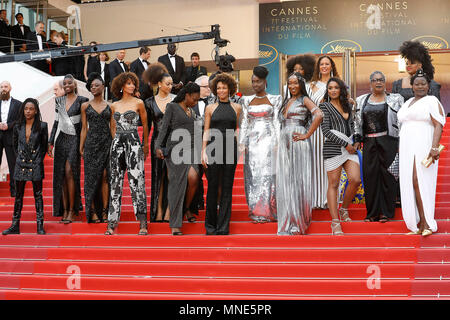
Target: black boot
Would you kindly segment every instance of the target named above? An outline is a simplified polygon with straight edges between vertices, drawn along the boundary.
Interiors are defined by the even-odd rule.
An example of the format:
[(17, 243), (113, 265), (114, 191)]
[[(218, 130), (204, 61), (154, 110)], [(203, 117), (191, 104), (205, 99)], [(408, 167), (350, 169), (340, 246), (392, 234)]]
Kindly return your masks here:
[(37, 234), (42, 235), (46, 234), (44, 230), (44, 207), (43, 202), (42, 191), (35, 193), (35, 204), (36, 212), (37, 230)]
[(3, 235), (14, 234), (20, 234), (20, 222), (21, 214), (23, 203), (23, 199), (17, 198), (16, 196), (14, 207), (14, 211), (13, 216), (12, 223), (11, 227), (6, 230), (5, 229), (2, 233)]

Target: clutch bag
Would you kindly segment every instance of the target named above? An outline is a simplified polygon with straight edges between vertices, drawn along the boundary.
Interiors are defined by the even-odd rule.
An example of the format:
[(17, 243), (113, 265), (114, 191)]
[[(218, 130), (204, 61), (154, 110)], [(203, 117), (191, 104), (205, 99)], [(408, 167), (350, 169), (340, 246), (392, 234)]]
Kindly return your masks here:
[[(422, 159), (422, 164), (427, 168), (432, 164), (433, 160), (433, 158), (432, 157), (428, 157), (423, 160)], [(441, 151), (445, 148), (444, 147), (441, 143), (438, 148), (438, 152), (440, 155)]]

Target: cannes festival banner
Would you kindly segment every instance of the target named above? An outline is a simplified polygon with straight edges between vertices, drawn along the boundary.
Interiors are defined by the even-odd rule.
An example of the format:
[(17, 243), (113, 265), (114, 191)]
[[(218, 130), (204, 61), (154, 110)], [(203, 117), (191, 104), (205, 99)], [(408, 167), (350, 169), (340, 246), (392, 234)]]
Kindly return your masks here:
[(448, 49), (450, 40), (450, 0), (406, 0), (402, 1), (382, 0), (377, 1), (363, 0), (305, 0), (276, 3), (267, 3), (259, 5), (259, 63), (266, 66), (270, 72), (268, 80), (268, 93), (279, 94), (279, 57), (280, 53), (291, 55), (305, 53), (323, 54), (334, 53), (342, 53), (346, 48), (358, 52), (389, 51), (398, 49), (403, 41), (416, 39), (431, 49)]

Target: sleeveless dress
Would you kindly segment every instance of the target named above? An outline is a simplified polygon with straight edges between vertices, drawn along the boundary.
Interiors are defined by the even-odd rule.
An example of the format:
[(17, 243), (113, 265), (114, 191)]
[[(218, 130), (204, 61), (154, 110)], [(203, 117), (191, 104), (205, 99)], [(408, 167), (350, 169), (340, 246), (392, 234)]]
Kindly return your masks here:
[[(312, 175), (313, 183), (313, 197), (312, 208), (327, 208), (327, 198), (328, 180), (326, 171), (324, 165), (323, 151), (324, 139), (323, 133), (320, 125), (310, 138), (313, 158), (312, 170), (313, 176)], [(306, 87), (309, 97), (318, 108), (326, 92), (326, 84), (320, 81), (314, 83), (318, 89), (313, 93), (311, 86), (311, 82), (306, 83)]]
[(108, 105), (99, 113), (89, 104), (86, 110), (86, 116), (89, 127), (85, 141), (84, 154), (84, 175), (85, 179), (84, 186), (84, 191), (87, 221), (89, 222), (92, 216), (92, 203), (94, 202), (95, 212), (100, 213), (103, 205), (101, 191), (101, 180), (105, 168), (109, 177), (109, 156), (111, 143), (112, 139), (110, 129), (111, 107)]
[(137, 220), (143, 215), (147, 216), (147, 209), (145, 185), (144, 158), (144, 154), (137, 129), (139, 122), (139, 114), (131, 110), (121, 113), (116, 111), (113, 116), (116, 123), (116, 132), (111, 144), (110, 153), (110, 197), (108, 221), (108, 226), (114, 228), (120, 219), (121, 207), (121, 201), (123, 189), (123, 183), (125, 171), (127, 171), (128, 180), (132, 199), (134, 212)]
[(286, 119), (283, 114), (279, 114), (282, 119), (282, 126), (278, 150), (278, 156), (276, 176), (277, 211), (278, 219), (278, 235), (296, 235), (305, 234), (311, 222), (312, 216), (312, 199), (313, 195), (312, 190), (312, 150), (310, 140), (293, 141), (293, 133), (299, 133), (304, 134), (307, 132), (306, 125), (310, 113), (303, 101), (305, 97), (301, 97), (294, 101), (289, 108), (286, 117)]
[[(219, 102), (211, 117), (210, 126), (210, 134), (211, 140), (208, 144), (206, 151), (208, 156), (208, 166), (206, 170), (206, 176), (208, 181), (207, 200), (205, 226), (207, 234), (225, 235), (229, 233), (229, 225), (231, 216), (232, 204), (232, 197), (234, 178), (237, 161), (237, 141), (235, 136), (235, 132), (237, 123), (237, 115), (230, 103)], [(218, 199), (218, 194), (219, 188), (222, 190), (220, 199)]]
[(247, 202), (249, 209), (249, 216), (252, 220), (259, 221), (267, 221), (276, 220), (276, 167), (278, 140), (280, 125), (278, 116), (281, 105), (281, 96), (275, 96), (267, 95), (268, 99), (272, 104), (250, 105), (255, 96), (243, 97), (240, 103), (243, 105), (242, 118), (240, 130), (240, 143), (245, 145), (244, 162), (244, 173), (245, 191)]

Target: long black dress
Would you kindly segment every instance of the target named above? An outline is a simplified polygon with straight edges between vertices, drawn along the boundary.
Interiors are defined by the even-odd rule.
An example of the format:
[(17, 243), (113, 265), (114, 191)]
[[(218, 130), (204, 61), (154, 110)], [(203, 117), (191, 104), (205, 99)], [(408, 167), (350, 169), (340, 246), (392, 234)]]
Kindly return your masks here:
[[(162, 126), (162, 121), (164, 114), (158, 106), (153, 96), (144, 101), (147, 113), (147, 118), (149, 131), (153, 124), (153, 131), (151, 139), (151, 190), (150, 213), (150, 221), (155, 221), (157, 214), (159, 197), (162, 196), (162, 210), (164, 214), (168, 205), (167, 195), (168, 185), (167, 167), (165, 161), (156, 157), (155, 148), (155, 143)], [(160, 196), (161, 182), (164, 185), (163, 194)], [(167, 141), (163, 141), (164, 147)]]
[[(186, 209), (184, 206), (188, 173), (191, 166), (199, 175), (200, 169), (202, 121), (197, 119), (193, 110), (188, 116), (178, 103), (169, 103), (166, 108), (160, 132), (155, 143), (155, 149), (161, 149), (166, 141), (167, 153), (164, 160), (168, 169), (168, 204), (170, 212), (170, 221), (169, 226), (172, 228), (181, 228), (183, 219), (183, 214)], [(188, 132), (189, 136), (181, 135)]]
[(84, 186), (84, 190), (86, 213), (87, 221), (90, 222), (92, 215), (92, 202), (94, 202), (95, 212), (100, 213), (103, 205), (101, 189), (102, 174), (106, 168), (109, 177), (109, 156), (112, 139), (109, 126), (111, 115), (111, 107), (108, 105), (99, 113), (89, 104), (86, 110), (86, 116), (89, 127), (85, 143), (84, 154), (84, 175), (85, 179)]
[[(237, 163), (237, 142), (234, 133), (236, 128), (237, 118), (236, 112), (229, 102), (226, 103), (220, 102), (218, 106), (214, 111), (211, 117), (210, 126), (210, 130), (216, 129), (222, 136), (222, 149), (216, 145), (217, 149), (211, 151), (211, 155), (208, 154), (208, 147), (206, 150), (209, 162), (206, 171), (206, 175), (208, 182), (206, 214), (205, 223), (207, 234), (227, 235), (229, 232), (229, 224), (231, 216), (232, 204), (232, 195), (235, 171)], [(218, 194), (219, 188), (222, 190), (220, 199), (218, 201)], [(216, 140), (212, 138), (208, 145), (212, 145)], [(219, 201), (219, 210), (216, 209)], [(233, 154), (226, 153), (232, 151)]]
[(89, 100), (86, 97), (78, 96), (66, 112), (66, 96), (56, 98), (55, 119), (49, 141), (50, 144), (54, 146), (53, 192), (53, 216), (62, 216), (64, 208), (62, 201), (62, 189), (64, 178), (66, 160), (70, 164), (75, 185), (75, 200), (73, 210), (77, 215), (80, 208), (81, 199), (80, 194), (80, 157), (79, 148), (81, 128), (81, 105)]

